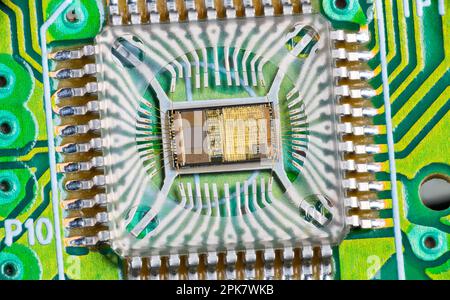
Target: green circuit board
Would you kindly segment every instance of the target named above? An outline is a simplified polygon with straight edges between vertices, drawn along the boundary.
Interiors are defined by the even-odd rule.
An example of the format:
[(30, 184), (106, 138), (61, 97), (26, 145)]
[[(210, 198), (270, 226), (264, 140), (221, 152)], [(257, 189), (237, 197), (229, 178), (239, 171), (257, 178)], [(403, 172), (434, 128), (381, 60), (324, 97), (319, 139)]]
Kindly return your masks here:
[[(286, 244), (293, 248), (293, 278), (307, 275), (305, 245), (325, 257), (324, 244), (332, 250), (320, 266), (332, 268), (327, 278), (346, 280), (399, 279), (450, 279), (450, 157), (448, 149), (450, 121), (450, 5), (449, 1), (397, 0), (224, 1), (213, 1), (212, 8), (224, 13), (213, 20), (190, 20), (191, 12), (203, 6), (209, 16), (209, 2), (193, 1), (156, 1), (48, 0), (0, 0), (0, 280), (78, 279), (115, 280), (131, 278), (135, 271), (132, 258), (142, 257), (145, 264), (157, 255), (170, 270), (169, 255), (255, 250), (258, 255), (271, 248), (275, 249), (274, 269), (286, 270), (278, 260)], [(178, 142), (173, 118), (196, 113), (219, 124), (240, 115), (250, 124), (248, 109), (265, 121), (281, 120), (259, 144), (257, 150), (279, 138), (279, 152), (238, 155), (228, 148), (188, 156), (182, 146), (166, 146), (172, 138)], [(90, 163), (103, 168), (82, 173), (58, 172), (71, 163), (72, 156), (61, 148), (94, 140), (97, 135), (102, 139), (103, 160)], [(64, 135), (73, 123), (86, 124), (97, 117), (62, 115), (63, 108), (79, 106), (89, 110), (88, 101), (98, 102), (102, 129), (85, 139)], [(342, 165), (342, 140), (378, 148), (373, 155), (364, 154), (363, 167), (375, 166), (377, 172), (361, 173)], [(367, 80), (339, 77), (336, 72), (354, 68), (365, 55), (371, 56), (362, 64), (370, 75)], [(356, 120), (351, 115), (337, 116), (348, 104), (370, 108), (369, 122)], [(377, 130), (371, 137), (347, 138), (340, 124), (347, 122), (357, 128)], [(352, 187), (348, 173), (375, 188), (361, 198), (369, 208), (353, 203), (363, 186)], [(217, 226), (225, 237), (216, 240), (210, 236), (197, 243), (196, 231)], [(300, 94), (312, 91), (299, 102), (287, 106), (298, 77)], [(280, 48), (258, 72), (258, 53)], [(238, 143), (227, 136), (227, 124), (221, 132), (208, 128), (208, 142), (214, 134), (224, 139), (221, 143)], [(223, 198), (211, 211), (203, 185)], [(84, 183), (104, 190), (101, 194), (73, 191)], [(165, 7), (161, 22), (152, 26), (152, 8)], [(277, 100), (271, 100), (271, 82), (277, 82), (278, 74), (282, 74)], [(282, 41), (295, 22), (309, 25)], [(68, 203), (80, 204), (80, 199), (99, 201), (76, 211)], [(185, 215), (179, 203), (194, 202), (183, 223), (175, 221)], [(361, 41), (362, 46), (352, 44), (357, 33), (367, 32), (370, 39)], [(83, 70), (85, 76), (65, 75), (55, 70)], [(138, 277), (152, 277), (151, 267), (138, 268)], [(302, 114), (302, 130), (294, 126), (294, 110)], [(76, 59), (59, 59), (68, 50), (79, 50)], [(433, 189), (441, 189), (438, 204), (428, 200)], [(160, 198), (165, 203), (154, 218), (148, 219)], [(84, 87), (83, 100), (74, 100), (77, 87)], [(307, 36), (309, 44), (298, 54), (295, 50)], [(235, 79), (248, 71), (249, 84)], [(255, 194), (235, 193), (244, 185)], [(238, 204), (245, 198), (256, 200), (245, 207)], [(219, 258), (216, 269), (226, 269), (226, 264)], [(362, 57), (356, 62), (349, 57), (353, 52)], [(250, 143), (252, 133), (248, 133), (241, 143)], [(310, 195), (326, 194), (325, 202)], [(105, 194), (107, 205), (94, 197)], [(169, 276), (184, 278), (179, 269)], [(153, 135), (163, 135), (159, 144), (154, 142)], [(315, 266), (309, 276), (320, 278)], [(241, 16), (252, 8), (256, 16)], [(344, 64), (337, 49), (345, 49)], [(242, 40), (233, 35), (241, 27)], [(289, 64), (284, 59), (296, 52)], [(301, 145), (290, 152), (291, 143)], [(338, 33), (355, 35), (336, 38)], [(266, 17), (257, 12), (265, 7)], [(238, 256), (235, 269), (241, 269)], [(93, 73), (83, 66), (94, 66)], [(307, 199), (297, 204), (296, 197)], [(255, 43), (254, 52), (246, 51)], [(239, 219), (241, 214), (253, 220)], [(231, 19), (230, 10), (238, 16)]]

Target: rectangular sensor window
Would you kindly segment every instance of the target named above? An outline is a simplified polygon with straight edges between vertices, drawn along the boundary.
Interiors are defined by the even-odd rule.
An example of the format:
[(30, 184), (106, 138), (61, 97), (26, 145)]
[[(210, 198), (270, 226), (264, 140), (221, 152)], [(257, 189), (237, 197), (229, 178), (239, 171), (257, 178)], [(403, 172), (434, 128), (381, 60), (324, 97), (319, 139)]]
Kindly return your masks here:
[(272, 107), (268, 103), (252, 105), (206, 108), (172, 111), (169, 117), (170, 131), (173, 143), (172, 148), (173, 167), (180, 168), (202, 165), (233, 163), (252, 161), (259, 161), (273, 158), (271, 125), (272, 119)]

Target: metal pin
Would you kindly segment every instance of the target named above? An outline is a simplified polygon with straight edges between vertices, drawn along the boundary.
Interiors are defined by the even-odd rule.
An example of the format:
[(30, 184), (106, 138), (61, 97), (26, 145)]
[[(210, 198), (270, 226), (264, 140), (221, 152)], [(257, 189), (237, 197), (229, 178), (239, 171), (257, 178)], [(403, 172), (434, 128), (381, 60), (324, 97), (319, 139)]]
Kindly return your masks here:
[(80, 217), (65, 219), (64, 222), (64, 227), (68, 229), (84, 228), (93, 227), (99, 224), (103, 224), (108, 222), (108, 214), (105, 212), (99, 212), (101, 213), (97, 213), (94, 217)]
[(95, 46), (91, 45), (86, 45), (79, 49), (67, 50), (62, 50), (49, 54), (49, 59), (51, 59), (57, 61), (63, 61), (68, 60), (79, 59), (84, 57), (91, 56), (95, 54)]
[(81, 247), (94, 246), (102, 242), (107, 242), (110, 238), (110, 236), (109, 231), (99, 231), (96, 235), (90, 236), (78, 236), (66, 239), (65, 242), (67, 246), (76, 247)]
[(65, 189), (68, 191), (73, 191), (86, 190), (91, 189), (95, 187), (100, 187), (104, 186), (106, 181), (105, 176), (101, 175), (96, 175), (98, 176), (94, 176), (91, 180), (78, 180), (68, 181), (65, 185)]
[(56, 148), (57, 152), (68, 154), (77, 153), (83, 153), (88, 152), (91, 150), (100, 150), (102, 146), (102, 142), (101, 138), (95, 138), (88, 141), (90, 142), (84, 143), (71, 143), (63, 145), (60, 146)]
[(77, 125), (72, 125), (60, 126), (56, 128), (59, 135), (64, 136), (70, 136), (74, 135), (85, 134), (91, 131), (96, 131), (100, 130), (101, 124), (100, 120), (98, 119), (92, 119), (94, 120), (90, 120), (87, 124)]
[(66, 200), (62, 202), (62, 206), (64, 210), (79, 210), (87, 208), (92, 208), (96, 206), (102, 206), (106, 205), (107, 201), (106, 194), (102, 193), (96, 195), (92, 198), (82, 199), (78, 199)]

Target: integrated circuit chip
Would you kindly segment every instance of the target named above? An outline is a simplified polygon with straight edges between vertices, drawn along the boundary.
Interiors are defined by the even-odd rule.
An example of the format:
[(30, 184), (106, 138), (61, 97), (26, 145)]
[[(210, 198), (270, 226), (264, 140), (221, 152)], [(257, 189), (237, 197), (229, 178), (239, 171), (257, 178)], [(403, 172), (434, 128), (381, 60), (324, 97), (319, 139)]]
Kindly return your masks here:
[(224, 249), (253, 249), (308, 242), (331, 244), (337, 242), (345, 235), (343, 197), (340, 180), (337, 126), (335, 122), (330, 31), (326, 20), (317, 15), (301, 15), (192, 22), (187, 26), (177, 23), (107, 28), (97, 39), (99, 50), (96, 61), (100, 64), (101, 100), (105, 107), (101, 113), (105, 155), (108, 161), (105, 170), (108, 199), (113, 205), (109, 213), (113, 237), (113, 248), (125, 255), (219, 250)]

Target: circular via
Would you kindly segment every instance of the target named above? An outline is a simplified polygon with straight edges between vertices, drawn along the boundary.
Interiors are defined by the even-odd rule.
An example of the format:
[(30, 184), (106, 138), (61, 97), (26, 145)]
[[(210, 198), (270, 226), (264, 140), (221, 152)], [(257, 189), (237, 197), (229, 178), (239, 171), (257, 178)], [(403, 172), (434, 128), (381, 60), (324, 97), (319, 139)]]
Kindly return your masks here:
[(8, 204), (16, 199), (20, 192), (20, 182), (17, 176), (14, 172), (10, 171), (5, 171), (1, 173), (0, 174), (0, 205)]
[[(49, 29), (50, 36), (50, 40), (68, 40), (90, 38), (95, 37), (100, 29), (103, 17), (100, 12), (99, 1), (87, 0), (73, 0), (71, 4), (60, 14), (55, 23), (52, 24)], [(58, 0), (50, 0), (46, 10), (46, 14), (48, 17), (54, 13), (61, 2)]]
[(410, 228), (406, 232), (411, 245), (412, 250), (415, 255), (419, 258), (425, 261), (432, 261), (437, 259), (441, 256), (448, 251), (448, 245), (446, 235), (446, 233), (439, 230), (433, 227), (422, 226), (420, 225), (412, 224)]
[(16, 84), (16, 78), (13, 70), (5, 64), (0, 63), (0, 99), (3, 98), (9, 97), (13, 92)]
[(86, 17), (87, 13), (86, 8), (81, 3), (79, 4), (73, 4), (68, 7), (61, 16), (62, 22), (64, 25), (72, 30), (80, 30), (86, 25), (87, 19)]
[(428, 231), (430, 232), (425, 232), (421, 237), (420, 239), (421, 243), (421, 247), (423, 251), (429, 254), (434, 254), (438, 252), (443, 247), (444, 241), (442, 240), (442, 236), (432, 231)]
[(322, 0), (322, 6), (324, 11), (327, 16), (334, 20), (339, 21), (348, 21), (352, 22), (358, 20), (359, 16), (361, 12), (361, 6), (357, 0)]
[(20, 127), (18, 119), (15, 115), (8, 111), (0, 111), (0, 148), (5, 148), (11, 145), (17, 138), (20, 132)]
[(42, 274), (42, 267), (40, 262), (35, 252), (31, 249), (27, 247), (20, 244), (13, 244), (13, 245), (4, 249), (0, 254), (0, 280), (37, 280), (41, 278)]
[(22, 60), (18, 61), (9, 54), (0, 54), (0, 106), (2, 109), (6, 105), (21, 105), (29, 99), (33, 88), (33, 81), (30, 67)]
[(0, 280), (19, 280), (23, 279), (24, 271), (24, 267), (20, 259), (15, 255), (11, 253), (4, 253), (4, 258), (0, 260)]

